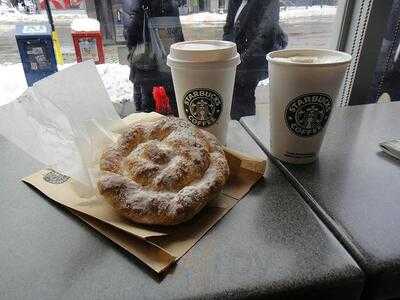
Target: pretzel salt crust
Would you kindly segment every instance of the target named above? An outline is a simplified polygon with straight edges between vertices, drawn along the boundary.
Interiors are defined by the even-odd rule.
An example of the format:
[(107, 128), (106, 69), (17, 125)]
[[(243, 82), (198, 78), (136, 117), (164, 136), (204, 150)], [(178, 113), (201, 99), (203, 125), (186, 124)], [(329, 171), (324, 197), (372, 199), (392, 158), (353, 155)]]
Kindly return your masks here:
[(222, 148), (214, 136), (205, 131), (194, 127), (186, 121), (176, 118), (163, 117), (156, 121), (136, 124), (127, 129), (115, 144), (109, 147), (103, 154), (100, 161), (100, 169), (104, 172), (97, 182), (98, 189), (108, 202), (124, 216), (138, 223), (164, 225), (175, 225), (189, 220), (196, 214), (221, 191), (229, 176), (229, 167)]

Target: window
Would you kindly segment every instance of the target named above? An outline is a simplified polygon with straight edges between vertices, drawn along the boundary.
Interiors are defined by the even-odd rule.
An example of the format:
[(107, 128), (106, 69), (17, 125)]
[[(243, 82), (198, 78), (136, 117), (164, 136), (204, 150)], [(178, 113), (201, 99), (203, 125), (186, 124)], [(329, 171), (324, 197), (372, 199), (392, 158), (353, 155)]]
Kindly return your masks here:
[[(281, 27), (288, 36), (288, 48), (302, 47), (323, 48), (335, 48), (336, 45), (334, 40), (338, 22), (337, 7), (340, 2), (345, 0), (281, 0), (279, 3), (279, 18)], [(188, 0), (189, 10), (189, 15), (183, 16), (182, 21), (184, 27), (188, 27), (185, 32), (189, 40), (208, 38), (211, 39), (222, 39), (222, 29), (225, 24), (229, 2), (241, 2), (237, 0), (212, 0), (206, 1)], [(199, 6), (198, 10), (194, 9)]]
[(287, 1), (280, 1), (280, 23), (283, 30), (288, 34), (288, 48), (299, 48), (303, 47), (316, 48), (333, 48), (333, 39), (337, 24), (337, 12), (338, 0), (304, 1)]
[[(337, 31), (341, 22), (341, 16), (345, 10), (340, 8), (349, 1), (343, 0), (254, 0), (248, 2), (237, 16), (242, 33), (249, 29), (255, 29), (257, 24), (253, 22), (256, 16), (264, 12), (257, 8), (251, 3), (256, 3), (260, 7), (267, 3), (270, 11), (265, 15), (278, 24), (282, 30), (278, 33), (273, 45), (269, 45), (265, 52), (282, 47), (294, 48), (299, 47), (326, 48), (336, 48), (338, 36)], [(105, 56), (106, 62), (122, 70), (117, 73), (126, 78), (119, 78), (118, 84), (105, 84), (110, 88), (124, 82), (125, 95), (111, 90), (111, 94), (126, 100), (132, 98), (132, 84), (128, 81), (129, 71), (127, 66), (118, 67), (118, 61), (125, 65), (128, 50), (125, 46), (122, 7), (122, 2), (118, 0), (114, 1), (106, 0), (100, 2), (93, 0), (50, 0), (56, 27), (60, 40), (65, 63), (74, 63), (76, 59), (70, 26), (73, 20), (89, 17), (99, 19), (105, 45)], [(157, 3), (174, 3), (178, 5), (181, 23), (185, 40), (212, 39), (228, 39), (235, 41), (233, 32), (223, 32), (228, 17), (235, 18), (242, 0), (158, 0)], [(16, 23), (47, 21), (44, 0), (1, 0), (0, 9), (0, 65), (0, 70), (5, 76), (10, 70), (10, 65), (19, 70), (17, 81), (20, 87), (16, 87), (17, 83), (9, 86), (9, 96), (6, 101), (11, 101), (17, 93), (21, 93), (26, 86), (19, 83), (24, 81), (20, 59), (14, 36)], [(268, 103), (266, 84), (268, 84), (266, 70), (262, 70), (263, 74), (254, 79), (253, 85), (257, 82), (256, 94), (258, 106)], [(107, 69), (99, 65), (100, 72), (105, 76)], [(251, 91), (243, 97), (254, 98)], [(266, 36), (267, 41), (272, 36)], [(108, 76), (110, 81), (114, 76)], [(243, 48), (244, 39), (242, 45), (237, 45)]]
[(396, 101), (400, 101), (400, 0), (394, 0), (390, 12), (389, 16), (387, 19), (386, 29), (383, 37), (374, 72), (374, 78), (373, 76), (371, 87), (368, 98), (368, 103)]
[[(249, 1), (244, 7), (240, 6), (241, 0), (222, 1), (218, 0), (210, 0), (199, 3), (199, 12), (190, 13), (181, 17), (185, 40), (212, 39), (229, 39), (238, 43), (239, 52), (246, 48), (245, 44), (250, 38), (242, 40), (233, 37), (237, 32), (235, 26), (239, 28), (239, 35), (252, 34), (258, 31), (253, 29), (258, 26), (262, 18), (271, 18), (270, 27), (275, 23), (279, 23), (281, 30), (275, 37), (273, 44), (269, 44), (268, 49), (262, 49), (264, 54), (272, 50), (285, 47), (290, 48), (336, 48), (337, 33), (341, 20), (340, 9), (337, 7), (344, 4), (345, 0), (275, 0)], [(243, 114), (252, 114), (256, 112), (262, 115), (266, 115), (265, 111), (268, 105), (268, 83), (266, 65), (253, 72), (248, 73), (241, 79), (243, 84), (234, 91), (241, 94), (237, 97), (243, 100), (243, 110), (234, 118), (239, 118)], [(252, 106), (246, 111), (245, 105), (254, 101), (254, 94), (256, 98), (256, 110)], [(229, 18), (238, 20), (235, 25), (225, 23)], [(197, 5), (197, 1), (191, 0), (188, 4)], [(254, 63), (259, 66), (263, 65), (261, 57), (260, 63)], [(264, 39), (272, 39), (272, 33)], [(260, 19), (259, 14), (266, 14)]]
[(352, 54), (353, 59), (345, 77), (342, 90), (342, 94), (340, 97), (340, 106), (374, 103), (379, 100), (384, 101), (389, 100), (394, 95), (392, 89), (392, 96), (387, 93), (388, 89), (387, 85), (392, 84), (392, 66), (395, 58), (396, 48), (398, 41), (397, 25), (398, 21), (397, 9), (398, 1), (396, 0), (381, 1), (367, 0), (358, 0), (354, 1), (349, 1), (350, 5), (346, 19), (343, 23), (342, 33), (339, 37), (338, 42), (338, 48)]

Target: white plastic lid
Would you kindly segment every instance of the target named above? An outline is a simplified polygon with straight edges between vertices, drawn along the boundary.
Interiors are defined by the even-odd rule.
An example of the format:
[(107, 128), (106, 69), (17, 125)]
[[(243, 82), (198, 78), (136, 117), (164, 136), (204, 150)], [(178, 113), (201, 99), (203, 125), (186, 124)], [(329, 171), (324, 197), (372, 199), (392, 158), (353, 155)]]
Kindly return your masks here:
[(209, 40), (199, 40), (193, 41), (182, 42), (171, 45), (170, 52), (167, 64), (170, 66), (177, 66), (183, 64), (192, 64), (197, 65), (207, 63), (212, 63), (236, 65), (240, 64), (240, 57), (237, 51), (236, 44), (228, 41)]
[(320, 49), (285, 49), (271, 52), (267, 55), (267, 59), (270, 63), (297, 66), (306, 66), (310, 67), (317, 66), (331, 66), (336, 65), (347, 64), (351, 61), (352, 57), (351, 55), (347, 53), (334, 50)]

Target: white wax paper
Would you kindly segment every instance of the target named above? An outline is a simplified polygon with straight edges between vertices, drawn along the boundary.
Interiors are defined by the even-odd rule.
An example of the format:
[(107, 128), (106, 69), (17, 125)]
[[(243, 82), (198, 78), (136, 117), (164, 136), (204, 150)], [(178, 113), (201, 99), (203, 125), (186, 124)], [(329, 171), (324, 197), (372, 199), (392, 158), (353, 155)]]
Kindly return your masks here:
[(29, 89), (17, 99), (7, 105), (0, 107), (0, 134), (18, 146), (37, 160), (61, 173), (70, 176), (86, 185), (92, 185), (88, 169), (91, 161), (97, 156), (101, 146), (113, 139), (101, 128), (110, 128), (112, 124), (118, 124), (121, 120), (115, 111), (93, 62), (89, 61), (68, 68), (42, 80)]

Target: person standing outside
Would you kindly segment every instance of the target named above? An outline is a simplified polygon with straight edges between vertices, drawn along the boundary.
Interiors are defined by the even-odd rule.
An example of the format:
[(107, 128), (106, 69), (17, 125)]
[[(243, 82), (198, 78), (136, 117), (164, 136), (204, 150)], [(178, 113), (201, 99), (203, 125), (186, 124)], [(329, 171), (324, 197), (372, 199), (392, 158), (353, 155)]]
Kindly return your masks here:
[(238, 67), (235, 82), (231, 113), (231, 118), (237, 120), (244, 116), (255, 115), (255, 91), (259, 81), (267, 78), (268, 70), (266, 58), (266, 54), (272, 51), (282, 49), (287, 46), (287, 35), (281, 30), (279, 23), (279, 0), (230, 0), (228, 7), (228, 11), (226, 23), (224, 30), (223, 39), (237, 44), (238, 51), (241, 57), (241, 63)]
[[(159, 17), (179, 17), (179, 13), (178, 6), (174, 0), (123, 0), (122, 20), (124, 27), (124, 34), (129, 50), (133, 51), (137, 45), (143, 42), (143, 34), (144, 10), (147, 9), (150, 18)], [(153, 70), (142, 70), (131, 64), (130, 80), (134, 83), (134, 93), (133, 97), (137, 111), (145, 111), (147, 112), (154, 111), (153, 90), (154, 86), (162, 86), (164, 87), (171, 102), (172, 110), (176, 113), (175, 95), (173, 87), (171, 72), (162, 72), (158, 69), (166, 69), (167, 66), (159, 67)], [(179, 36), (175, 37), (179, 41), (183, 41), (183, 36), (181, 28), (179, 28)]]

